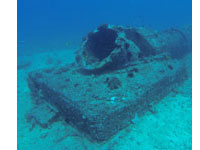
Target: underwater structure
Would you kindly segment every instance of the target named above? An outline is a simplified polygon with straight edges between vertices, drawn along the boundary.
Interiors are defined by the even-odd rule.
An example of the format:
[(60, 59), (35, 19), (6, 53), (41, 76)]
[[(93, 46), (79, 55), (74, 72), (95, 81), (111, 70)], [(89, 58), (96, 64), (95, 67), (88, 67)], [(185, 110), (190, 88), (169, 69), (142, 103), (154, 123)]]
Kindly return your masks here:
[(153, 106), (161, 100), (175, 88), (181, 84), (191, 73), (191, 39), (191, 26), (187, 26), (179, 29), (172, 28), (164, 31), (155, 31), (144, 28), (138, 28), (110, 25), (104, 24), (84, 37), (80, 46), (76, 53), (76, 62), (73, 63), (35, 71), (29, 73), (28, 80), (29, 87), (31, 91), (34, 106), (31, 111), (27, 114), (27, 120), (36, 123), (45, 128), (52, 123), (59, 117), (78, 129), (82, 133), (83, 133), (91, 140), (99, 142), (109, 139), (119, 131), (134, 122), (137, 118), (141, 116)]

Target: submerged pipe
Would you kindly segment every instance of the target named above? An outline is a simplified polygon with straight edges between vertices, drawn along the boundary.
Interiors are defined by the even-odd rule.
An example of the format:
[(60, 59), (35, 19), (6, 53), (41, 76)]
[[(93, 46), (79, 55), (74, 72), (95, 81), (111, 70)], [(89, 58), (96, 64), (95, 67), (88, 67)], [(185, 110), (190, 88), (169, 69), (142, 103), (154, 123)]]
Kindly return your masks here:
[(191, 43), (192, 38), (191, 34), (191, 26), (187, 26), (179, 29), (171, 28), (167, 30), (159, 32), (145, 28), (128, 28), (120, 26), (108, 25), (103, 25), (98, 27), (95, 31), (91, 32), (84, 38), (76, 56), (76, 61), (82, 72), (93, 73), (101, 73), (106, 71), (113, 70), (120, 68), (130, 63), (136, 62), (147, 57), (162, 54), (172, 58), (179, 59), (184, 56), (187, 52), (191, 51)]

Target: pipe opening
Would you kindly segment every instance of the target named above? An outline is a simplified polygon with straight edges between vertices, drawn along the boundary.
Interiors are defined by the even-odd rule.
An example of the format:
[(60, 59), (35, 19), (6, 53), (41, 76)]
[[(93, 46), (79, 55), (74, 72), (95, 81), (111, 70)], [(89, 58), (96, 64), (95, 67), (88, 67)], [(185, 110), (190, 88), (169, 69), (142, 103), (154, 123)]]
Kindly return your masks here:
[(99, 27), (97, 32), (90, 33), (88, 36), (88, 39), (85, 45), (85, 51), (83, 53), (87, 58), (90, 57), (91, 57), (97, 61), (101, 61), (102, 60), (108, 56), (110, 55), (110, 54), (117, 46), (115, 42), (115, 41), (117, 37), (117, 32), (113, 30), (103, 26), (101, 27)]

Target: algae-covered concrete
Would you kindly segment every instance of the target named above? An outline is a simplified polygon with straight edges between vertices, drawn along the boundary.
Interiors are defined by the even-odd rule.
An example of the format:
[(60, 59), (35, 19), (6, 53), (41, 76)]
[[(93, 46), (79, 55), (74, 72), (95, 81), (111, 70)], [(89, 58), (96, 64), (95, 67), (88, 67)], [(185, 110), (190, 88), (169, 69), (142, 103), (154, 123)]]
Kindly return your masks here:
[[(83, 43), (77, 53), (76, 60), (73, 64), (34, 71), (30, 73), (28, 78), (29, 86), (32, 92), (33, 101), (36, 105), (45, 105), (50, 104), (56, 111), (52, 110), (50, 115), (53, 117), (52, 113), (58, 114), (65, 120), (76, 127), (91, 139), (98, 141), (106, 140), (127, 126), (131, 123), (135, 123), (137, 116), (141, 116), (145, 112), (149, 110), (156, 103), (164, 97), (173, 89), (179, 85), (187, 78), (188, 72), (188, 67), (189, 53), (191, 50), (190, 44), (191, 40), (188, 34), (191, 28), (186, 28), (178, 30), (172, 29), (161, 32), (151, 31), (144, 28), (126, 28), (117, 26), (103, 25), (93, 32), (89, 33), (87, 37), (83, 39)], [(174, 53), (180, 54), (175, 57)]]

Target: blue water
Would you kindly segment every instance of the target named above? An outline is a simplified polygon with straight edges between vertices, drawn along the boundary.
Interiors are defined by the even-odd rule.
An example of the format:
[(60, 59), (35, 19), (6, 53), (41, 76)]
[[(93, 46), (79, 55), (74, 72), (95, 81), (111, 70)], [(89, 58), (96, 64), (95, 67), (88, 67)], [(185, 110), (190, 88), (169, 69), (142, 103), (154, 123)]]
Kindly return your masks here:
[(56, 0), (58, 1), (50, 0), (31, 0), (20, 0), (18, 3), (18, 41), (24, 41), (23, 47), (18, 43), (18, 53), (20, 54), (29, 51), (36, 51), (37, 49), (50, 50), (58, 48), (64, 50), (66, 41), (70, 42), (72, 47), (76, 47), (79, 43), (82, 37), (98, 26), (105, 23), (109, 24), (131, 26), (144, 26), (156, 29), (164, 29), (170, 26), (179, 26), (192, 23), (192, 19), (191, 15), (192, 11), (192, 4), (191, 0), (151, 0), (153, 1), (145, 0), (100, 0), (102, 1), (94, 0)]
[(192, 24), (192, 0), (91, 0), (18, 0), (17, 13), (17, 25), (18, 79), (18, 147), (19, 150), (69, 150), (147, 150), (156, 150), (160, 149), (175, 150), (190, 150), (192, 146), (191, 142), (192, 138), (191, 136), (192, 120), (191, 112), (192, 108), (191, 85), (191, 76), (189, 76), (182, 86), (173, 91), (159, 104), (154, 108), (157, 110), (155, 114), (147, 114), (142, 118), (136, 118), (137, 122), (136, 126), (130, 126), (109, 141), (99, 145), (90, 141), (85, 137), (77, 137), (77, 132), (70, 126), (60, 121), (57, 122), (48, 129), (44, 129), (36, 125), (27, 124), (26, 115), (32, 107), (32, 103), (30, 91), (27, 81), (29, 72), (40, 69), (58, 66), (74, 62), (75, 57), (75, 53), (79, 48), (82, 38), (102, 24), (108, 24), (138, 27), (145, 27), (156, 30), (162, 30), (173, 27), (179, 27)]

